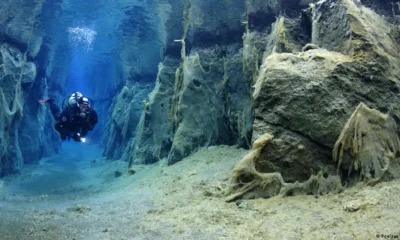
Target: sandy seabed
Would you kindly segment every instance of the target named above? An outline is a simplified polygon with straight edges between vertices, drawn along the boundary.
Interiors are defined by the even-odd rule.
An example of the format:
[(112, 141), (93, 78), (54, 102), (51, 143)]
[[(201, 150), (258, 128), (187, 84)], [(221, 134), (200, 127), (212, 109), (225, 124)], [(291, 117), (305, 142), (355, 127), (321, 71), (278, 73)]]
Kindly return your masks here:
[[(203, 149), (173, 166), (167, 166), (165, 159), (154, 165), (134, 166), (136, 173), (132, 175), (126, 174), (127, 163), (120, 161), (110, 161), (101, 157), (101, 149), (96, 145), (77, 146), (70, 143), (64, 144), (62, 152), (57, 156), (44, 159), (37, 164), (26, 166), (21, 174), (4, 178), (0, 181), (0, 240), (56, 240), (60, 239), (77, 240), (107, 239), (114, 240), (141, 239), (322, 239), (376, 239), (381, 238), (400, 239), (400, 180), (379, 184), (373, 187), (351, 188), (342, 193), (316, 197), (312, 196), (276, 197), (268, 199), (240, 200), (229, 203), (225, 202), (225, 192), (233, 166), (246, 154), (246, 150), (225, 146)], [(117, 178), (116, 171), (120, 171), (122, 175)]]

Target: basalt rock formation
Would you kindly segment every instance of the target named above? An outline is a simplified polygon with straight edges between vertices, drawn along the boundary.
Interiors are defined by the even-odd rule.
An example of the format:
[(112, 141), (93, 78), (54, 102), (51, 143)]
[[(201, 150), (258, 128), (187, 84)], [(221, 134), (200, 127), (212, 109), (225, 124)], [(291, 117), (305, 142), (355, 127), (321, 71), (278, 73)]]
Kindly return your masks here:
[[(279, 175), (279, 189), (262, 191), (271, 185), (260, 181), (245, 193), (242, 188), (230, 187), (233, 197), (271, 196), (283, 192), (287, 194), (326, 192), (334, 189), (338, 179), (342, 185), (353, 185), (360, 179), (368, 183), (396, 177), (397, 145), (395, 135), (386, 135), (398, 130), (396, 126), (400, 121), (400, 109), (398, 105), (400, 67), (399, 56), (400, 31), (398, 26), (400, 11), (399, 1), (388, 2), (373, 0), (328, 0), (316, 1), (308, 0), (228, 1), (168, 0), (162, 1), (110, 2), (111, 12), (101, 6), (88, 10), (91, 0), (82, 4), (74, 0), (56, 1), (37, 0), (18, 7), (12, 0), (0, 2), (0, 84), (2, 108), (0, 126), (0, 176), (18, 171), (24, 163), (30, 163), (58, 151), (61, 142), (53, 128), (54, 122), (47, 108), (36, 103), (39, 98), (51, 96), (60, 104), (66, 95), (80, 87), (86, 87), (88, 93), (95, 101), (101, 120), (92, 135), (94, 142), (103, 142), (105, 156), (111, 159), (122, 159), (133, 164), (154, 163), (166, 157), (170, 165), (176, 163), (200, 148), (215, 145), (234, 145), (249, 149), (260, 136), (271, 136), (255, 149), (257, 157), (252, 160), (253, 167), (260, 174)], [(109, 16), (96, 20), (97, 32), (84, 28), (78, 28), (72, 19), (81, 14), (86, 22), (98, 16)], [(243, 172), (250, 168), (242, 168), (234, 174), (233, 184), (250, 183), (254, 178)], [(84, 31), (78, 38), (66, 37), (67, 31)], [(381, 149), (378, 155), (368, 155), (364, 149)], [(317, 182), (325, 182), (325, 188), (314, 187)], [(86, 39), (88, 32), (99, 40)], [(368, 135), (364, 134), (365, 129), (377, 131)], [(363, 138), (377, 145), (364, 144)], [(86, 41), (87, 45), (78, 45)]]
[[(251, 86), (261, 62), (263, 49), (268, 48), (271, 52), (275, 45), (283, 48), (287, 47), (300, 50), (309, 38), (301, 30), (306, 24), (286, 19), (288, 29), (297, 29), (287, 33), (287, 39), (296, 38), (304, 38), (292, 46), (284, 39), (282, 26), (284, 19), (275, 24), (276, 17), (283, 13), (289, 16), (295, 16), (309, 3), (299, 2), (290, 5), (284, 1), (270, 1), (264, 2), (252, 1), (214, 2), (186, 1), (179, 6), (174, 0), (164, 4), (176, 12), (164, 12), (166, 18), (165, 23), (166, 30), (164, 60), (160, 66), (156, 87), (148, 100), (136, 133), (136, 138), (129, 147), (131, 152), (129, 159), (130, 163), (153, 163), (164, 157), (168, 157), (168, 162), (172, 164), (182, 159), (201, 147), (223, 144), (249, 148), (251, 144), (253, 117), (254, 117), (251, 96)], [(264, 41), (271, 29), (282, 37), (283, 43), (270, 39), (267, 47)], [(248, 33), (243, 43), (243, 35)]]
[[(285, 182), (305, 181), (320, 172), (325, 176), (335, 175), (338, 169), (332, 159), (332, 150), (347, 120), (361, 102), (372, 108), (385, 113), (389, 112), (396, 120), (398, 110), (396, 106), (398, 83), (397, 73), (398, 29), (393, 23), (397, 16), (389, 13), (387, 4), (379, 2), (344, 1), (297, 1), (291, 4), (287, 1), (247, 2), (221, 2), (216, 4), (194, 1), (186, 1), (180, 5), (173, 1), (163, 2), (164, 45), (164, 60), (160, 65), (155, 87), (143, 105), (143, 111), (135, 133), (121, 145), (124, 150), (123, 159), (129, 160), (130, 164), (153, 163), (166, 156), (170, 165), (181, 160), (201, 147), (223, 144), (249, 148), (254, 140), (267, 132), (275, 137), (268, 143), (269, 151), (261, 151), (260, 156), (263, 164), (257, 167), (263, 172), (280, 172)], [(361, 4), (385, 10), (386, 15), (379, 15)]]
[(1, 1), (0, 6), (0, 102), (1, 107), (0, 116), (0, 177), (21, 170), (24, 163), (30, 163), (38, 160), (44, 156), (58, 152), (57, 139), (53, 131), (44, 131), (52, 121), (50, 117), (39, 104), (32, 104), (42, 97), (47, 84), (44, 72), (47, 64), (45, 59), (48, 53), (47, 49), (43, 45), (43, 29), (41, 25), (40, 12), (44, 1), (37, 1), (18, 7), (11, 1)]
[[(342, 185), (336, 185), (339, 177), (343, 186), (351, 186), (360, 181), (371, 184), (381, 181), (399, 177), (399, 153), (396, 120), (398, 124), (399, 80), (399, 56), (398, 27), (390, 23), (389, 19), (377, 14), (372, 10), (349, 0), (340, 1), (321, 1), (311, 6), (312, 15), (312, 44), (304, 48), (304, 52), (280, 53), (276, 51), (264, 57), (254, 89), (255, 120), (253, 130), (254, 139), (262, 138), (266, 132), (272, 136), (264, 146), (257, 148), (257, 157), (245, 157), (235, 168), (228, 201), (240, 196), (249, 197), (269, 197), (277, 194), (288, 195), (299, 193), (322, 193), (317, 190), (326, 186), (337, 186), (336, 190), (340, 189)], [(279, 181), (272, 182), (270, 175), (280, 175)], [(297, 190), (302, 183), (301, 191), (293, 191), (293, 183), (297, 184)], [(251, 166), (252, 171), (242, 167), (246, 165)], [(325, 176), (316, 182), (317, 176)], [(316, 184), (309, 185), (310, 180)], [(330, 176), (332, 181), (326, 181)]]

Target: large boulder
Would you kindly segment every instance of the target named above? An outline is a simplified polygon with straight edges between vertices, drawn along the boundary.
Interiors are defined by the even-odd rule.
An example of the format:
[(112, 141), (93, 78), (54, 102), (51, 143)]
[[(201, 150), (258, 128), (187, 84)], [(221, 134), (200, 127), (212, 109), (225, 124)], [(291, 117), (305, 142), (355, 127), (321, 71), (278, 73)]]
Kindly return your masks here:
[[(357, 157), (353, 154), (346, 155), (346, 166), (337, 169), (331, 153), (347, 121), (360, 103), (377, 110), (373, 115), (365, 115), (362, 121), (373, 121), (380, 111), (389, 114), (398, 121), (399, 111), (398, 104), (400, 100), (399, 90), (400, 76), (399, 44), (396, 39), (398, 29), (376, 13), (350, 0), (340, 1), (321, 1), (312, 6), (313, 14), (312, 47), (306, 47), (302, 53), (274, 53), (264, 58), (254, 89), (255, 117), (253, 139), (258, 139), (268, 133), (272, 136), (257, 154), (256, 169), (259, 175), (280, 173), (281, 178), (274, 175), (272, 176), (280, 186), (297, 181), (310, 183), (322, 178), (316, 176), (332, 176), (338, 173), (343, 184), (355, 184), (354, 179), (371, 179), (371, 173), (379, 170), (369, 164), (385, 160), (375, 160), (379, 154), (368, 152), (367, 149), (388, 145), (375, 139), (376, 146), (361, 145), (363, 160), (353, 161), (359, 166), (359, 162), (366, 162), (366, 166), (356, 168), (349, 177), (352, 162), (348, 158)], [(379, 125), (388, 126), (390, 130), (369, 134), (368, 138), (392, 132), (397, 129), (390, 119), (389, 124), (383, 123)], [(388, 144), (389, 151), (396, 155), (398, 141), (395, 136), (384, 136), (388, 139), (395, 139)], [(277, 194), (281, 191), (275, 191), (277, 185), (271, 184), (272, 192), (266, 187), (265, 192)], [(393, 157), (391, 166), (396, 167), (398, 159)], [(376, 127), (365, 125), (365, 129), (375, 129)], [(361, 173), (367, 177), (357, 178)], [(337, 148), (348, 148), (339, 144)], [(361, 110), (369, 113), (373, 110)], [(239, 192), (244, 189), (235, 189)], [(388, 118), (382, 115), (382, 119)], [(365, 130), (353, 130), (361, 132)]]

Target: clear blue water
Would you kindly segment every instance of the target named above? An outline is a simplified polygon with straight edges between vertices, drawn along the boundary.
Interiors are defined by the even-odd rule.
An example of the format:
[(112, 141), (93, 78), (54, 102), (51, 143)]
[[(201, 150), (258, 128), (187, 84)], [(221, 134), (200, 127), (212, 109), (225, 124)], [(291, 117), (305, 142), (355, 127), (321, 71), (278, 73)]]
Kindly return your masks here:
[[(113, 94), (119, 82), (123, 82), (125, 76), (118, 73), (121, 62), (127, 61), (126, 57), (138, 48), (143, 48), (146, 52), (146, 56), (151, 56), (151, 60), (144, 63), (139, 60), (144, 56), (128, 56), (135, 59), (135, 67), (140, 68), (149, 67), (153, 73), (157, 71), (157, 65), (161, 58), (160, 53), (160, 46), (158, 38), (154, 36), (153, 23), (157, 22), (157, 15), (147, 14), (152, 11), (154, 7), (152, 1), (130, 1), (120, 0), (116, 1), (96, 0), (79, 1), (75, 0), (64, 0), (62, 1), (45, 1), (42, 12), (42, 19), (46, 34), (45, 40), (55, 49), (55, 78), (57, 78), (57, 69), (61, 72), (65, 71), (65, 65), (68, 65), (67, 72), (67, 82), (66, 93), (78, 91), (89, 95), (95, 99)], [(63, 75), (59, 72), (61, 80)]]

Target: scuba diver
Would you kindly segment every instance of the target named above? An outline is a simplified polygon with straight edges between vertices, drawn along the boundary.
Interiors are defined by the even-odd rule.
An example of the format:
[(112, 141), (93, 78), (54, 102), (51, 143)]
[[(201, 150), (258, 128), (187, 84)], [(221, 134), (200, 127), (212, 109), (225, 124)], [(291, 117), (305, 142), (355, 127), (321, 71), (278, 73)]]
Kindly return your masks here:
[(72, 138), (75, 142), (84, 142), (87, 140), (85, 138), (88, 132), (93, 130), (98, 121), (98, 117), (96, 112), (93, 108), (94, 102), (88, 98), (84, 97), (80, 92), (74, 92), (69, 98), (67, 102), (66, 106), (60, 114), (60, 109), (55, 102), (55, 99), (51, 98), (38, 101), (41, 103), (49, 103), (52, 114), (57, 122), (55, 125), (55, 128), (60, 134), (62, 141), (68, 140)]

